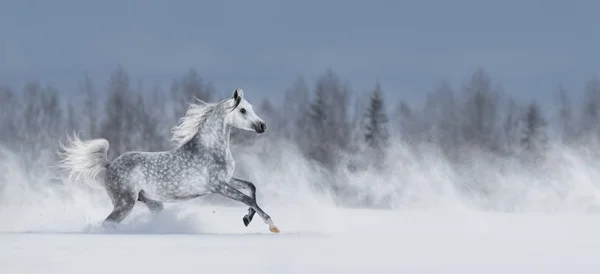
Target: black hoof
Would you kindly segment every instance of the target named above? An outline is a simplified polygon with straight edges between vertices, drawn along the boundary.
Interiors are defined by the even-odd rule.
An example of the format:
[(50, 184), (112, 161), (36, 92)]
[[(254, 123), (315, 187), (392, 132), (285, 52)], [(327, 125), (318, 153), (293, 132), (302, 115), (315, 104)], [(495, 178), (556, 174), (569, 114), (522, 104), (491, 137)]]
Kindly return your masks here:
[(251, 220), (246, 216), (243, 217), (243, 222), (246, 227), (248, 226)]

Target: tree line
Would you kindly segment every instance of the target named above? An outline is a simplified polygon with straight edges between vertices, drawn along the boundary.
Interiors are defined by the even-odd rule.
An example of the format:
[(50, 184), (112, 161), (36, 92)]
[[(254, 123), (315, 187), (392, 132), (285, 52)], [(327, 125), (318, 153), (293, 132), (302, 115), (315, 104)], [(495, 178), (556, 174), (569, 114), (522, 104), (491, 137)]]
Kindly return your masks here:
[[(411, 104), (402, 98), (398, 103), (385, 98), (393, 90), (383, 91), (378, 80), (374, 82), (372, 90), (356, 91), (330, 68), (311, 83), (299, 76), (284, 92), (283, 100), (277, 103), (269, 99), (255, 103), (255, 111), (269, 123), (269, 139), (283, 140), (297, 147), (304, 157), (319, 164), (326, 170), (334, 171), (341, 168), (351, 171), (370, 169), (385, 169), (387, 164), (397, 159), (389, 159), (388, 149), (398, 142), (413, 149), (425, 144), (439, 148), (443, 154), (458, 165), (469, 159), (464, 152), (475, 150), (499, 157), (516, 157), (526, 164), (535, 164), (542, 161), (551, 144), (575, 147), (585, 147), (597, 152), (600, 129), (600, 81), (596, 78), (590, 79), (582, 93), (583, 99), (580, 103), (572, 100), (572, 94), (563, 85), (550, 92), (555, 99), (555, 111), (545, 111), (536, 101), (520, 102), (493, 83), (484, 68), (475, 71), (464, 85), (456, 88), (441, 80), (428, 95), (424, 105)], [(82, 138), (106, 138), (110, 143), (110, 159), (130, 150), (154, 151), (170, 149), (170, 129), (186, 111), (187, 105), (194, 97), (208, 102), (223, 99), (222, 95), (229, 92), (217, 92), (212, 84), (192, 69), (177, 79), (173, 79), (168, 90), (133, 81), (125, 68), (120, 66), (110, 73), (108, 83), (96, 83), (86, 74), (79, 80), (77, 92), (70, 96), (52, 86), (32, 80), (23, 87), (12, 87), (0, 84), (0, 142), (2, 146), (18, 153), (29, 166), (43, 159), (52, 162), (59, 141), (68, 133), (79, 132)], [(233, 144), (252, 144), (258, 139), (254, 134), (233, 130), (232, 139)]]

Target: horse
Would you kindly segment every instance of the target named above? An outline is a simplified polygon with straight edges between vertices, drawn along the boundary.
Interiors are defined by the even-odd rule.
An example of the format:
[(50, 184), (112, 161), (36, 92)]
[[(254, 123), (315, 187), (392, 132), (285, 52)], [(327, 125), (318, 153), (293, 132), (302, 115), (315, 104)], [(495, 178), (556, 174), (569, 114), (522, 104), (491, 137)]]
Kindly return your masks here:
[[(243, 98), (243, 89), (234, 89), (232, 96), (215, 103), (208, 103), (197, 99), (198, 104), (190, 103), (186, 113), (171, 130), (174, 148), (167, 151), (128, 151), (118, 156), (111, 162), (108, 158), (109, 141), (102, 138), (82, 141), (75, 133), (72, 137), (67, 134), (67, 144), (60, 143), (59, 159), (56, 166), (68, 173), (68, 180), (101, 181), (113, 204), (113, 211), (101, 222), (106, 227), (113, 228), (129, 215), (138, 201), (144, 203), (154, 215), (164, 209), (163, 203), (183, 201), (211, 194), (218, 194), (242, 203), (249, 207), (248, 212), (242, 219), (245, 226), (249, 225), (257, 212), (272, 233), (280, 232), (270, 217), (257, 203), (255, 185), (251, 182), (233, 177), (235, 162), (229, 147), (231, 129), (236, 128), (261, 134), (266, 131), (266, 123), (253, 110), (253, 106)], [(249, 190), (249, 196), (237, 189)]]

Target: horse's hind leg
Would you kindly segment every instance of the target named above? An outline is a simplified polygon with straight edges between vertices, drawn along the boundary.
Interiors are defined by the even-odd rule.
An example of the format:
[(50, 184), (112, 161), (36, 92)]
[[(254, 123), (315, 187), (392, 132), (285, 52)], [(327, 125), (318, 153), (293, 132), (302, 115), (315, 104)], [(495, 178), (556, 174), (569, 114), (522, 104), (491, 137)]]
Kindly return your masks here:
[(280, 231), (275, 225), (271, 219), (271, 217), (267, 214), (260, 208), (256, 202), (256, 200), (251, 197), (246, 195), (227, 183), (223, 182), (213, 188), (212, 191), (225, 197), (241, 202), (255, 210), (263, 220), (267, 224), (269, 225), (270, 231), (276, 233)]
[(114, 207), (112, 212), (105, 218), (104, 223), (105, 226), (109, 225), (111, 226), (116, 223), (120, 223), (126, 216), (130, 214), (134, 207), (137, 200), (137, 194), (133, 192), (129, 192), (125, 193), (119, 194), (112, 196), (113, 204)]
[(164, 207), (163, 203), (149, 198), (148, 197), (144, 190), (139, 191), (138, 200), (144, 203), (148, 207), (152, 214), (157, 214), (162, 211)]
[[(248, 181), (243, 180), (235, 178), (232, 178), (231, 182), (230, 183), (233, 187), (245, 189), (249, 190), (251, 195), (250, 195), (253, 200), (257, 203), (256, 194), (256, 188), (254, 184)], [(248, 214), (243, 217), (243, 222), (245, 226), (248, 226), (249, 224), (252, 220), (256, 212), (252, 207), (248, 207)]]

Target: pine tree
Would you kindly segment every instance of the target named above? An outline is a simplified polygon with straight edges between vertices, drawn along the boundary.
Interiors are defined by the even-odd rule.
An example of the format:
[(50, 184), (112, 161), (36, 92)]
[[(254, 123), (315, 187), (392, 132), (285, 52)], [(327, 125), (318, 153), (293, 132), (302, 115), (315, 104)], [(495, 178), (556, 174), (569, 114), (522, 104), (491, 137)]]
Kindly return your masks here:
[(526, 151), (535, 155), (539, 156), (540, 153), (542, 153), (547, 141), (547, 137), (545, 133), (545, 128), (547, 123), (538, 104), (534, 101), (529, 104), (524, 115), (523, 120), (524, 126), (522, 132), (521, 144)]
[(372, 151), (376, 157), (377, 165), (381, 164), (384, 157), (384, 148), (388, 143), (389, 134), (387, 128), (388, 117), (385, 112), (385, 108), (383, 96), (379, 82), (377, 82), (370, 99), (370, 104), (366, 111), (366, 127), (365, 140), (367, 145)]

